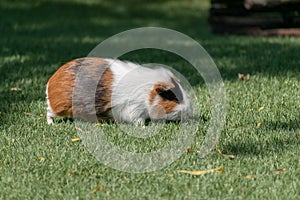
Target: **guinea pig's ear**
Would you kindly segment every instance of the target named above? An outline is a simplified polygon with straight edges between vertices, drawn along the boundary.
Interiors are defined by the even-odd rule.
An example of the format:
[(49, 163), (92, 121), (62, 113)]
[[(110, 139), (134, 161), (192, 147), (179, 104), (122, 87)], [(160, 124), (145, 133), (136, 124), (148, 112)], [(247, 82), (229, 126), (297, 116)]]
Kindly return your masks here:
[(163, 92), (167, 91), (175, 87), (175, 85), (173, 83), (169, 82), (161, 82), (159, 83), (158, 83), (154, 85), (154, 89), (157, 93), (158, 94), (162, 93)]

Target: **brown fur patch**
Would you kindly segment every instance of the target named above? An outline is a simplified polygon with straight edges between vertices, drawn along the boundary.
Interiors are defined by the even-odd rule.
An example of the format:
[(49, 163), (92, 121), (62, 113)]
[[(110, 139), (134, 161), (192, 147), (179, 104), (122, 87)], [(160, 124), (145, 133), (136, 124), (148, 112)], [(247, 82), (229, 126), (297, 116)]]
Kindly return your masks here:
[(156, 96), (157, 95), (162, 92), (165, 91), (166, 91), (170, 89), (175, 87), (173, 83), (169, 82), (159, 82), (154, 85), (152, 90), (151, 91), (149, 96), (149, 100), (150, 104), (152, 104)]
[[(166, 114), (172, 113), (174, 110), (174, 108), (179, 104), (177, 103), (179, 102), (175, 101), (166, 100), (161, 97), (160, 96), (156, 106), (154, 106), (154, 112), (157, 118), (158, 117), (162, 117)], [(175, 85), (171, 82), (159, 82), (154, 85), (152, 91), (150, 92), (149, 99), (150, 104), (152, 104), (154, 101), (155, 97), (161, 93), (162, 92), (175, 88)]]
[(160, 98), (157, 104), (158, 104), (158, 105), (163, 107), (165, 113), (168, 114), (174, 112), (174, 108), (178, 105), (178, 102), (172, 101), (164, 100)]
[(95, 98), (95, 107), (98, 120), (105, 120), (111, 118), (107, 116), (112, 107), (111, 100), (112, 94), (112, 90), (113, 74), (110, 68), (107, 68), (104, 72), (101, 78), (98, 83)]
[(75, 73), (75, 69), (79, 62), (80, 62), (80, 58), (72, 61), (65, 64), (57, 70), (49, 80), (48, 83), (48, 97), (50, 104), (51, 107), (53, 111), (56, 115), (61, 116), (72, 117), (72, 94), (76, 76)]
[[(107, 66), (106, 61), (100, 58), (79, 58), (67, 63), (58, 69), (53, 76), (49, 79), (48, 84), (48, 98), (50, 102), (50, 105), (54, 113), (59, 116), (71, 117), (73, 116), (72, 107), (72, 102), (73, 90), (75, 83), (76, 74), (80, 67), (87, 67), (89, 78), (96, 81), (100, 78), (96, 77), (94, 72), (99, 72), (99, 67), (107, 67), (98, 83), (96, 92), (95, 97), (95, 106), (97, 118), (101, 119), (105, 119), (109, 110), (111, 109), (111, 99), (113, 75), (111, 71)], [(81, 98), (82, 102), (84, 102), (84, 97)], [(84, 112), (84, 105), (82, 105), (83, 110)]]
[(178, 104), (177, 102), (171, 101), (166, 101), (162, 99), (159, 99), (158, 104), (154, 106), (153, 111), (155, 113), (153, 113), (155, 117), (159, 118), (163, 118), (165, 115), (166, 114), (172, 113), (174, 110), (174, 109)]

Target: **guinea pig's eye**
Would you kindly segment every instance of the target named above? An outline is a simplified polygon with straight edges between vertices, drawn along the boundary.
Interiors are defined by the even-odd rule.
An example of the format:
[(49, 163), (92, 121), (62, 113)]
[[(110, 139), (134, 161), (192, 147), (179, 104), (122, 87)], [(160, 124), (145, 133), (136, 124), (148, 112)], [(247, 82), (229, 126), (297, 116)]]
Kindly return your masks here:
[(176, 96), (171, 90), (166, 90), (168, 91), (164, 91), (158, 94), (165, 100), (167, 100), (179, 102), (178, 98)]

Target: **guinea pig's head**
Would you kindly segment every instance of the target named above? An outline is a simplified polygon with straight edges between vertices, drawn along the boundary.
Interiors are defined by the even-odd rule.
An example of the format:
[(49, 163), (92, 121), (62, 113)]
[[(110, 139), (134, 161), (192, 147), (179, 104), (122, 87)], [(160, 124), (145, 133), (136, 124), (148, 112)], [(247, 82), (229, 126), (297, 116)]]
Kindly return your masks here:
[(191, 117), (192, 117), (192, 110), (190, 100), (187, 94), (184, 90), (180, 84), (179, 79), (172, 74), (166, 82), (166, 80), (159, 82), (155, 83), (152, 88), (149, 99), (150, 105), (150, 111), (149, 113), (151, 120), (162, 120), (181, 121), (185, 121)]

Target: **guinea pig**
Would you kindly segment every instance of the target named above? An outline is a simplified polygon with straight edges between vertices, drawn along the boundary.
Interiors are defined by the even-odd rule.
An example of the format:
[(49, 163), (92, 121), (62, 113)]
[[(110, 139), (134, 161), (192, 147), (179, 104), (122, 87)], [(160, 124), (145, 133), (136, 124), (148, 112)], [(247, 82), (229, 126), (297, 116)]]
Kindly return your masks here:
[[(110, 59), (91, 57), (86, 57), (73, 60), (61, 66), (52, 76), (48, 81), (46, 90), (47, 110), (47, 124), (53, 124), (53, 118), (59, 116), (73, 118), (80, 118), (84, 120), (91, 121), (86, 117), (85, 112), (95, 116), (97, 120), (107, 120), (119, 122), (144, 124), (146, 120), (160, 121), (158, 120), (184, 121), (188, 119), (192, 116), (192, 110), (190, 100), (187, 94), (179, 83), (179, 79), (169, 70), (161, 67), (155, 68), (149, 68), (133, 63)], [(92, 88), (93, 82), (96, 83), (94, 89)], [(88, 106), (92, 106), (92, 109), (87, 109)], [(75, 112), (83, 114), (75, 114)]]

